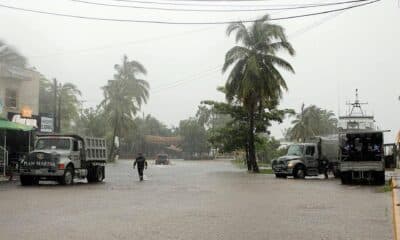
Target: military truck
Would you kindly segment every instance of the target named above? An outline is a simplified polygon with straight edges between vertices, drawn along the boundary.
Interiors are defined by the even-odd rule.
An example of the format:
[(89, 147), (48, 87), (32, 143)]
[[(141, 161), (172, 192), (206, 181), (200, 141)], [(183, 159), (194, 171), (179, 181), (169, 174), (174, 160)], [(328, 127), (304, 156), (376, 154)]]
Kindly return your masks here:
[(38, 184), (39, 180), (55, 180), (64, 185), (70, 185), (74, 183), (74, 178), (87, 179), (88, 182), (101, 182), (105, 177), (105, 166), (107, 158), (106, 140), (102, 138), (84, 137), (76, 135), (48, 134), (50, 135), (38, 135), (35, 142), (34, 150), (21, 159), (20, 170), (20, 180), (22, 185), (27, 185)]
[(289, 145), (288, 150), (286, 155), (272, 161), (272, 169), (277, 178), (292, 176), (295, 178), (304, 178), (307, 176), (317, 176), (329, 170), (333, 172), (335, 176), (339, 176), (338, 146), (338, 135), (332, 135), (325, 137), (316, 137), (304, 143), (298, 143)]
[(350, 184), (354, 181), (365, 181), (381, 185), (385, 183), (385, 167), (383, 143), (383, 131), (372, 130), (370, 131), (363, 130), (359, 131), (354, 130), (340, 133), (340, 162), (341, 180), (342, 184)]

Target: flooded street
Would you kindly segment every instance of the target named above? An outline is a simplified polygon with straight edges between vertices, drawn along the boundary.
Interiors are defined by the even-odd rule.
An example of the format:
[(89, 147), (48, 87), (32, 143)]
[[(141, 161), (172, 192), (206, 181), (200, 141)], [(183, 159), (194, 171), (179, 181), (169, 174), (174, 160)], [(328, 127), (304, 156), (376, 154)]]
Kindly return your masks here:
[(368, 186), (342, 186), (338, 180), (308, 179), (304, 180), (284, 179), (276, 179), (273, 175), (249, 174), (235, 167), (228, 161), (181, 161), (175, 160), (171, 166), (156, 166), (151, 163), (145, 174), (145, 182), (139, 182), (137, 172), (132, 170), (132, 161), (121, 161), (107, 166), (105, 182), (100, 184), (87, 184), (82, 181), (71, 187), (43, 183), (39, 186), (21, 187), (19, 182), (0, 184), (0, 239), (7, 239), (147, 239), (269, 239), (392, 239), (392, 218), (390, 193), (382, 193), (382, 187)]

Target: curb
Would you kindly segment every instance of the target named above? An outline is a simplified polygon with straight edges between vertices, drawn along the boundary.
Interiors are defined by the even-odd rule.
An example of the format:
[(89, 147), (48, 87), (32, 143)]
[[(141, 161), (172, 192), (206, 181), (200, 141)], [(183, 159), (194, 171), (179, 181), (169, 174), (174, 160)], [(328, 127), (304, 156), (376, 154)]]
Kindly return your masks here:
[(397, 187), (397, 183), (395, 178), (393, 176), (391, 180), (392, 194), (393, 213), (393, 219), (394, 235), (394, 239), (396, 240), (400, 240), (399, 236), (400, 232), (400, 213), (398, 197), (396, 192)]

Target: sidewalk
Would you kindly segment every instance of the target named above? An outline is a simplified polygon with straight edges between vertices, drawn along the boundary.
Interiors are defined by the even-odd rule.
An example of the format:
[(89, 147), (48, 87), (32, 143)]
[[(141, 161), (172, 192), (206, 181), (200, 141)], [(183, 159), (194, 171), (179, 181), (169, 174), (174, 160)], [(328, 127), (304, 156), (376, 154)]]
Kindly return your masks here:
[(10, 178), (0, 175), (0, 183), (7, 182), (9, 179)]
[(396, 240), (400, 240), (400, 169), (395, 169), (391, 178), (392, 195), (393, 215), (394, 235), (394, 239)]
[(4, 183), (11, 182), (18, 180), (18, 176), (13, 176), (13, 178), (10, 182), (9, 177), (10, 176), (6, 176), (0, 175), (0, 184)]

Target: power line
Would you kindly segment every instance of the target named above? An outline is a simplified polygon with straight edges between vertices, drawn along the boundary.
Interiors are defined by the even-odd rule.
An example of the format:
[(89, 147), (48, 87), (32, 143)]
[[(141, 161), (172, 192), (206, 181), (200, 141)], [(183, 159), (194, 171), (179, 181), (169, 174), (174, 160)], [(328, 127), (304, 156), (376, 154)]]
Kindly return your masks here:
[(127, 8), (152, 10), (169, 11), (195, 12), (243, 12), (266, 11), (287, 10), (304, 9), (331, 6), (347, 4), (365, 2), (371, 1), (369, 0), (356, 0), (336, 2), (328, 3), (310, 4), (306, 4), (299, 6), (286, 7), (266, 8), (242, 9), (199, 9), (177, 8), (151, 7), (145, 6), (122, 5), (94, 2), (82, 0), (69, 0), (71, 1), (85, 4), (101, 6), (110, 7)]
[[(151, 93), (152, 95), (161, 93), (162, 91), (177, 87), (187, 83), (193, 82), (211, 74), (222, 69), (222, 65), (220, 65), (197, 74), (193, 76), (188, 80), (187, 78), (175, 81), (167, 84), (163, 86), (159, 86), (153, 89), (151, 89)], [(338, 12), (335, 14), (333, 14), (326, 17), (318, 21), (316, 21), (311, 24), (288, 35), (289, 38), (295, 38), (309, 31), (338, 16), (344, 12)], [(91, 102), (95, 102), (94, 100)]]
[(31, 58), (38, 58), (49, 57), (59, 55), (69, 54), (74, 53), (79, 53), (77, 54), (93, 51), (100, 50), (122, 46), (132, 45), (154, 41), (171, 38), (174, 38), (187, 35), (187, 34), (191, 34), (205, 31), (216, 28), (214, 27), (208, 27), (204, 28), (194, 30), (186, 31), (185, 31), (178, 33), (170, 34), (166, 34), (158, 36), (151, 38), (141, 39), (133, 41), (121, 43), (117, 44), (119, 45), (112, 44), (95, 47), (82, 49), (77, 49), (68, 51), (58, 52), (48, 54), (44, 55), (40, 55), (28, 56)]
[[(59, 13), (43, 11), (17, 7), (1, 4), (0, 3), (0, 7), (26, 12), (30, 12), (48, 15), (64, 17), (82, 19), (100, 21), (120, 22), (139, 23), (157, 24), (176, 25), (219, 25), (224, 24), (222, 25), (240, 22), (245, 23), (250, 23), (260, 21), (260, 19), (249, 20), (235, 21), (226, 21), (204, 22), (177, 22), (169, 21), (151, 20), (129, 19), (102, 18), (96, 17), (90, 17), (86, 16), (74, 15)], [(318, 12), (290, 16), (284, 17), (272, 18), (269, 20), (285, 20), (292, 19), (301, 18), (319, 15), (335, 12), (342, 11), (354, 8), (356, 8), (368, 5), (381, 1), (382, 0), (373, 0), (373, 1), (351, 6)]]
[[(268, 5), (249, 5), (237, 4), (235, 3), (248, 2), (266, 2), (267, 0), (242, 1), (238, 0), (239, 1), (223, 1), (217, 0), (213, 1), (191, 0), (174, 0), (174, 2), (167, 2), (151, 1), (129, 0), (112, 0), (110, 1), (121, 2), (135, 3), (146, 4), (165, 5), (180, 6), (187, 6), (216, 7), (234, 7), (232, 6), (239, 7), (264, 7)], [(274, 6), (289, 6), (298, 5), (300, 4), (274, 4)], [(221, 2), (229, 2), (230, 4), (231, 5), (224, 4), (218, 4)], [(204, 2), (214, 2), (211, 4), (204, 4)], [(195, 4), (188, 4), (187, 2), (195, 2)], [(184, 2), (186, 3), (176, 3), (178, 2)], [(273, 0), (268, 0), (271, 1)], [(198, 3), (201, 2), (203, 3)]]
[[(328, 21), (333, 19), (333, 18), (337, 17), (341, 14), (345, 12), (344, 11), (342, 12), (337, 12), (334, 14), (328, 16), (318, 21), (316, 21), (309, 25), (292, 33), (287, 36), (290, 38), (295, 38), (313, 29), (314, 28), (319, 26)], [(175, 82), (170, 83), (170, 85), (164, 87), (160, 87), (156, 89), (152, 89), (154, 90), (156, 91), (152, 94), (157, 94), (164, 90), (167, 90), (181, 85), (190, 82), (192, 82), (199, 79), (200, 74), (197, 74), (197, 78), (196, 78), (189, 80), (179, 80)], [(211, 73), (216, 71), (217, 70), (222, 70), (222, 65), (220, 65), (216, 67), (208, 70), (202, 73)], [(204, 74), (207, 75), (209, 74)]]

